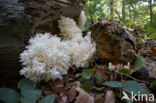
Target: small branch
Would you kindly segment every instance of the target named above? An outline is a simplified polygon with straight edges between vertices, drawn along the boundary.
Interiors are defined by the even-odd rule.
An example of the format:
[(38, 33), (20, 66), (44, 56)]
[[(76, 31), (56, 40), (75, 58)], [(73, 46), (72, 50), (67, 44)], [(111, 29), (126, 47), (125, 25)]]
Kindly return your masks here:
[(126, 76), (136, 81), (141, 82), (148, 84), (151, 84), (149, 82), (137, 79), (127, 74), (115, 71), (115, 72), (121, 74), (119, 75), (123, 75)]

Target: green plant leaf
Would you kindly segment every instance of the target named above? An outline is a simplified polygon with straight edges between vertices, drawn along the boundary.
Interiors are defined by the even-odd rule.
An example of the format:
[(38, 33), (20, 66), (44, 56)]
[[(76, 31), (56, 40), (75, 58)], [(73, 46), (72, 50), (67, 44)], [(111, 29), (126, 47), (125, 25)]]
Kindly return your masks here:
[(128, 69), (124, 68), (119, 70), (120, 73), (129, 74), (131, 73), (131, 69)]
[(106, 86), (115, 87), (115, 88), (122, 87), (122, 84), (120, 82), (116, 81), (107, 81), (104, 83), (102, 83)]
[(25, 89), (35, 89), (36, 85), (34, 82), (28, 79), (23, 79), (19, 81), (18, 84), (18, 88), (22, 89), (20, 90)]
[(83, 70), (82, 74), (82, 78), (85, 79), (90, 79), (90, 78), (93, 74), (93, 70), (91, 69), (87, 69)]
[(0, 88), (0, 100), (4, 101), (6, 103), (18, 103), (19, 101), (19, 94), (14, 90), (7, 88)]
[(137, 43), (141, 45), (143, 45), (144, 44), (143, 40), (139, 40)]
[(49, 95), (45, 97), (38, 103), (54, 103), (54, 95)]
[(139, 34), (140, 36), (144, 37), (148, 34), (144, 33)]
[(133, 103), (133, 102), (127, 99), (124, 100), (128, 103)]
[(24, 97), (20, 97), (20, 99), (21, 103), (30, 103), (32, 102), (28, 99)]
[(99, 99), (104, 97), (104, 93), (97, 93), (96, 95), (96, 99)]
[(32, 102), (30, 103), (36, 103), (37, 99), (38, 100), (42, 93), (42, 90), (38, 89), (22, 89), (22, 92), (21, 93), (24, 98), (30, 101)]
[(136, 71), (140, 69), (141, 69), (143, 63), (142, 58), (143, 57), (139, 54), (136, 58), (133, 64), (133, 68), (135, 72)]
[(152, 81), (152, 83), (155, 87), (156, 89), (156, 80)]
[(96, 78), (97, 80), (97, 84), (100, 84), (98, 85), (102, 84), (102, 78), (101, 74), (97, 74)]
[(124, 83), (123, 84), (123, 90), (129, 93), (133, 93), (132, 92), (135, 94), (139, 94), (137, 93), (144, 94), (148, 94), (148, 93), (138, 82), (134, 81), (128, 81)]
[(156, 33), (156, 29), (155, 29), (152, 27), (148, 27), (147, 30), (148, 33)]
[(87, 91), (88, 91), (93, 87), (93, 83), (91, 82), (87, 82), (81, 85), (82, 90), (83, 89)]
[(156, 39), (156, 33), (154, 33), (150, 35), (150, 39)]

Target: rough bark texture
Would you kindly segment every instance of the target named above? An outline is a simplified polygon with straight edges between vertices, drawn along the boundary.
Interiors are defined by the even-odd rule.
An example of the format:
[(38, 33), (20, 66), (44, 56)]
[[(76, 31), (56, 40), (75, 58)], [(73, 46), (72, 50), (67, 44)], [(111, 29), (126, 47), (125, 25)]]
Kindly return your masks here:
[(133, 37), (129, 31), (125, 29), (118, 26), (112, 22), (107, 20), (98, 20), (98, 21), (91, 25), (92, 26), (88, 29), (92, 31), (92, 36), (95, 41), (97, 45), (96, 59), (101, 62), (104, 63), (112, 62), (112, 63), (116, 64), (120, 63), (125, 64), (127, 64), (127, 62), (133, 62), (134, 58), (135, 58), (136, 42), (135, 37)]
[(6, 78), (10, 78), (11, 80), (11, 77), (15, 77), (15, 75), (17, 75), (19, 67), (19, 62), (18, 57), (20, 52), (23, 50), (24, 46), (24, 36), (26, 32), (27, 21), (28, 19), (26, 14), (24, 14), (24, 7), (15, 0), (0, 0), (0, 79), (3, 80)]
[(57, 22), (60, 18), (60, 16), (64, 16), (72, 18), (76, 21), (77, 21), (79, 15), (84, 4), (82, 3), (85, 3), (81, 0), (20, 0), (24, 6), (25, 8), (25, 13), (29, 15), (30, 17), (30, 24), (29, 29), (27, 33), (29, 36), (27, 36), (26, 41), (33, 35), (37, 32), (52, 32), (50, 33), (58, 35), (59, 31), (58, 24)]
[(53, 34), (58, 34), (59, 30), (57, 22), (61, 15), (62, 16), (66, 16), (75, 19), (76, 21), (82, 8), (84, 3), (84, 0), (36, 0), (19, 0), (21, 1), (15, 0), (0, 0), (0, 70), (0, 78), (1, 80), (5, 80), (10, 79), (19, 75), (18, 72), (20, 68), (19, 58), (19, 54), (24, 50), (25, 45), (30, 37), (34, 35), (37, 32), (50, 32)]
[(156, 61), (156, 40), (149, 40), (149, 42), (148, 40), (144, 46), (142, 47), (145, 47), (139, 50), (141, 54), (141, 55), (154, 61)]
[[(149, 40), (143, 45), (142, 46), (142, 47), (139, 51), (144, 58), (143, 59), (143, 67), (144, 67), (148, 70), (149, 76), (148, 74), (147, 79), (150, 78), (156, 79), (156, 40)], [(143, 74), (143, 76), (141, 76), (137, 74), (137, 76), (144, 77), (145, 77), (145, 72), (139, 74)]]

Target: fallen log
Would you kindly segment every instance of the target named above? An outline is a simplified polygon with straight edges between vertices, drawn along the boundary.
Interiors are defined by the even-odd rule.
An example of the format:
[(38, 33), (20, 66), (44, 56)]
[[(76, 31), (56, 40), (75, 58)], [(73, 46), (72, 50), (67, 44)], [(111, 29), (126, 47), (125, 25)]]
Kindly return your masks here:
[(89, 29), (92, 33), (93, 34), (91, 34), (96, 43), (97, 47), (96, 45), (97, 50), (96, 55), (96, 60), (102, 63), (106, 63), (111, 62), (114, 64), (127, 64), (127, 62), (128, 62), (132, 63), (135, 58), (136, 48), (136, 41), (135, 37), (131, 34), (129, 30), (123, 28), (118, 26), (118, 25), (113, 23), (113, 22), (106, 20), (99, 20), (97, 21), (91, 25)]

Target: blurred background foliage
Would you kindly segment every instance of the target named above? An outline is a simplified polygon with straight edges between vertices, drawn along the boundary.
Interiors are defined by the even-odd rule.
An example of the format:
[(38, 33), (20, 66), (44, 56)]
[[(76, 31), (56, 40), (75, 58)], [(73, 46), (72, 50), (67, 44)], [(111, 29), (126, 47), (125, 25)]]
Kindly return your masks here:
[(156, 29), (156, 0), (87, 0), (84, 10), (85, 10), (87, 16), (87, 20), (85, 28), (88, 28), (90, 24), (91, 24), (95, 21), (99, 19), (108, 19), (112, 21), (121, 26), (126, 27), (139, 29), (143, 29), (143, 30), (147, 31), (147, 29), (152, 27), (152, 28)]

